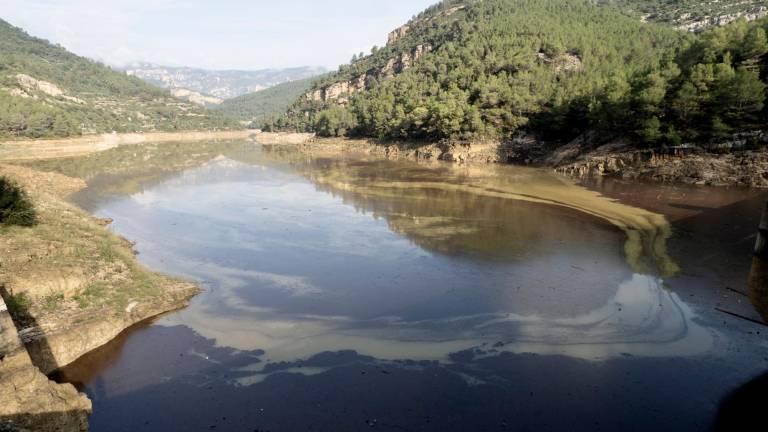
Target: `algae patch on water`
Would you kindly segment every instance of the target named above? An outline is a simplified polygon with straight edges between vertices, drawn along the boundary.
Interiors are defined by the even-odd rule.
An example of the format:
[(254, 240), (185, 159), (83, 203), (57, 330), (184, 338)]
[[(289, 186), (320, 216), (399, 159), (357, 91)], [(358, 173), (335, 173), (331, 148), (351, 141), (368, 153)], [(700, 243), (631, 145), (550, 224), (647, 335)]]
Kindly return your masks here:
[[(666, 244), (672, 233), (668, 220), (662, 215), (618, 202), (547, 171), (536, 169), (516, 167), (461, 166), (441, 164), (394, 163), (387, 161), (329, 161), (325, 160), (299, 168), (319, 186), (333, 193), (349, 195), (350, 201), (368, 203), (375, 213), (387, 218), (393, 229), (424, 242), (439, 250), (451, 249), (451, 243), (461, 240), (455, 247), (512, 248), (515, 243), (522, 249), (526, 243), (524, 233), (528, 230), (508, 229), (503, 237), (496, 234), (504, 227), (482, 225), (490, 219), (485, 213), (498, 211), (499, 205), (483, 211), (483, 202), (492, 199), (523, 201), (569, 208), (605, 221), (622, 230), (626, 235), (624, 251), (627, 262), (636, 273), (647, 274), (655, 271), (666, 277), (676, 274), (680, 269), (668, 254)], [(376, 199), (389, 203), (385, 206), (370, 205)], [(422, 210), (426, 207), (439, 207), (426, 212)], [(536, 223), (536, 221), (513, 221), (517, 223)]]

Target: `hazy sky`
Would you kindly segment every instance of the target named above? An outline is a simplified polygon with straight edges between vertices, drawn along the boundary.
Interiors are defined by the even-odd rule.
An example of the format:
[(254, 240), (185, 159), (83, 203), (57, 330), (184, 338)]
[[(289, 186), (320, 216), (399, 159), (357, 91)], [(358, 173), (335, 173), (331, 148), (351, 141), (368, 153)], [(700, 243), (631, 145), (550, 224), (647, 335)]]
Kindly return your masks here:
[(143, 61), (171, 65), (184, 65), (216, 69), (256, 69), (307, 65), (333, 67), (348, 61), (354, 52), (367, 51), (374, 45), (384, 45), (388, 32), (438, 0), (135, 0), (0, 0), (0, 17), (34, 35), (60, 44), (73, 52), (114, 65)]

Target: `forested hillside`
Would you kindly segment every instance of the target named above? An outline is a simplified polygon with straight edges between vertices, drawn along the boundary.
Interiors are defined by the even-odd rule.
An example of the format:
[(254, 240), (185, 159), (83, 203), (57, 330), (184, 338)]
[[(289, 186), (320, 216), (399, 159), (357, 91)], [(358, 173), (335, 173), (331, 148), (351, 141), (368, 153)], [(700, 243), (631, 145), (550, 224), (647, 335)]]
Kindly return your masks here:
[(166, 131), (186, 129), (204, 129), (233, 127), (236, 123), (191, 104), (174, 99), (164, 91), (89, 60), (75, 55), (46, 41), (32, 37), (0, 19), (0, 138), (18, 138), (62, 137), (91, 133), (107, 132)]
[(300, 80), (292, 81), (252, 93), (243, 95), (232, 99), (226, 100), (221, 104), (211, 108), (231, 117), (243, 121), (253, 122), (258, 125), (271, 118), (282, 113), (300, 96), (309, 90), (316, 78), (308, 78)]
[(757, 19), (768, 15), (768, 0), (711, 0), (707, 1), (693, 0), (600, 0), (604, 3), (613, 4), (630, 13), (636, 13), (642, 20), (663, 23), (673, 26), (678, 29), (695, 32), (727, 24), (741, 18), (751, 20)]
[(640, 145), (667, 145), (689, 140), (706, 140), (765, 124), (766, 20), (747, 22), (740, 19), (726, 26), (694, 34), (643, 20), (626, 8), (626, 3), (646, 7), (651, 1), (598, 2), (583, 0), (487, 0), (479, 2), (445, 1), (429, 9), (390, 35), (388, 46), (357, 58), (317, 83), (289, 109), (287, 114), (264, 127), (315, 131), (321, 135), (368, 136), (386, 140), (507, 139), (522, 130), (548, 140), (566, 141), (592, 129), (626, 137)]

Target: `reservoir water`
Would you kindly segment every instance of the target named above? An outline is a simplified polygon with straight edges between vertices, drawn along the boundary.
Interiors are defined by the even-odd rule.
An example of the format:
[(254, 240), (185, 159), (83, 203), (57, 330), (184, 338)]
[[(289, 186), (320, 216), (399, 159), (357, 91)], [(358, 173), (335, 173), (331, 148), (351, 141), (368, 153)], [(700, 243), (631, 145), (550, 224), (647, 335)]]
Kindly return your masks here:
[(760, 375), (768, 369), (767, 328), (721, 311), (754, 316), (748, 298), (736, 292), (745, 289), (754, 232), (766, 194), (749, 189), (648, 185), (612, 180), (580, 184), (539, 169), (389, 161), (363, 156), (306, 155), (261, 147), (256, 142), (239, 142), (126, 146), (85, 157), (42, 163), (42, 167), (85, 178), (89, 186), (73, 199), (98, 217), (112, 218), (112, 230), (135, 242), (141, 263), (154, 270), (197, 281), (205, 290), (187, 308), (139, 325), (60, 372), (57, 379), (77, 384), (93, 400), (92, 431), (146, 431), (567, 430), (705, 430), (728, 414), (726, 398), (749, 382), (766, 385)]

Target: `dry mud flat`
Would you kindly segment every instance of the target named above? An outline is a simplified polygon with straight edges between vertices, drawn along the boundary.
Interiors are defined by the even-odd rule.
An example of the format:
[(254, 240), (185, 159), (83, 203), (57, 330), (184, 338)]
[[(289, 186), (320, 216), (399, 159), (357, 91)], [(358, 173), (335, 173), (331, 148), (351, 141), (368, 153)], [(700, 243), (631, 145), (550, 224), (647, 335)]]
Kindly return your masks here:
[(86, 186), (83, 181), (55, 173), (45, 173), (18, 166), (0, 165), (0, 175), (12, 179), (25, 189), (36, 206), (40, 223), (31, 228), (0, 226), (0, 287), (4, 300), (0, 315), (0, 422), (11, 421), (17, 426), (37, 431), (77, 431), (87, 429), (87, 415), (90, 411), (90, 401), (71, 386), (55, 384), (44, 376), (108, 342), (129, 326), (153, 316), (183, 307), (200, 290), (194, 284), (151, 272), (137, 263), (131, 243), (105, 229), (108, 222), (96, 219), (66, 200), (68, 195)]
[(86, 136), (77, 138), (61, 139), (28, 140), (0, 142), (0, 160), (4, 161), (15, 160), (22, 160), (45, 159), (83, 155), (105, 150), (122, 145), (133, 145), (147, 143), (156, 143), (182, 141), (230, 140), (247, 138), (255, 132), (248, 130), (239, 130), (237, 131), (214, 131), (154, 133), (108, 134)]

